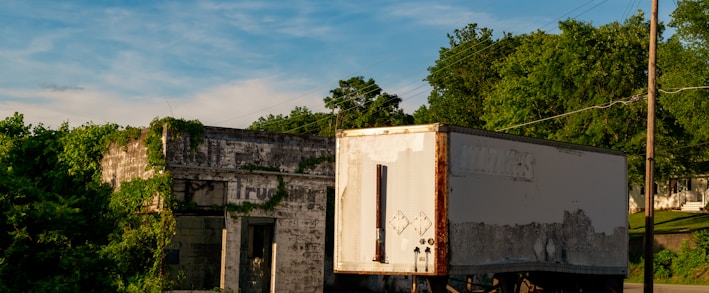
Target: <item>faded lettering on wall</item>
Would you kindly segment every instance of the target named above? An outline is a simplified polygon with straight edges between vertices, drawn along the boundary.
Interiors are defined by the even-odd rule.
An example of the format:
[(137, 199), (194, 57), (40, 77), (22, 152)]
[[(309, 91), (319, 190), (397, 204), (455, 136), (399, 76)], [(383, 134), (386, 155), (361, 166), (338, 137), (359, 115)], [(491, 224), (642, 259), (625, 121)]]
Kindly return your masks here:
[[(236, 185), (235, 200), (240, 201), (244, 200), (253, 201), (266, 201), (275, 195), (278, 190), (276, 186), (271, 187), (269, 186), (254, 186), (242, 182), (242, 178), (236, 178)], [(291, 202), (302, 202), (315, 203), (317, 200), (317, 195), (325, 192), (325, 191), (293, 187), (287, 187), (286, 188), (288, 195), (285, 200)]]
[(534, 157), (531, 153), (519, 151), (514, 149), (499, 149), (476, 145), (475, 146), (467, 145), (462, 147), (462, 151), (457, 154), (457, 158), (452, 161), (453, 173), (472, 174), (477, 174), (512, 177), (517, 179), (530, 180), (534, 179), (534, 166), (535, 162)]

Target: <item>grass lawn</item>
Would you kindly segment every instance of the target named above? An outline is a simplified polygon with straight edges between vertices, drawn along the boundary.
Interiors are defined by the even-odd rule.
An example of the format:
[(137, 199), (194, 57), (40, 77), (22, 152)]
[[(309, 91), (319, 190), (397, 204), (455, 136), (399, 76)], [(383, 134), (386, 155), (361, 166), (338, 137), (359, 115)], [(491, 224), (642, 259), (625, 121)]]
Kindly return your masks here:
[[(681, 232), (690, 232), (709, 228), (709, 213), (693, 213), (674, 211), (654, 211), (654, 234), (665, 234)], [(629, 215), (629, 222), (630, 226), (629, 233), (631, 238), (636, 237), (643, 237), (645, 230), (645, 216), (644, 212)]]
[[(703, 229), (709, 228), (709, 213), (691, 213), (675, 211), (655, 211), (654, 216), (654, 234), (665, 234), (683, 232), (692, 232)], [(709, 265), (705, 264), (693, 270), (690, 277), (673, 276), (668, 278), (661, 278), (655, 277), (654, 282), (657, 283), (703, 285), (709, 285)], [(643, 238), (645, 231), (645, 214), (643, 212), (629, 215), (629, 223), (630, 227), (629, 234), (630, 238)], [(631, 259), (629, 275), (625, 282), (632, 283), (642, 283), (644, 280), (644, 263), (638, 260), (632, 261)], [(655, 271), (657, 274), (657, 266)]]

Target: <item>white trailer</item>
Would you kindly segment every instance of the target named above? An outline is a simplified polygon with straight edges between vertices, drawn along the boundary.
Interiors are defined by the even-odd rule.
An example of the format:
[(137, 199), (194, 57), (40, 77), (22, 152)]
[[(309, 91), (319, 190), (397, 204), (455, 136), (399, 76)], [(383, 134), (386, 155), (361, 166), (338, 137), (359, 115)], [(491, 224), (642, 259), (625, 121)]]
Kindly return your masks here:
[(577, 292), (622, 292), (623, 278), (628, 274), (628, 220), (627, 163), (625, 153), (586, 146), (530, 138), (440, 124), (422, 125), (338, 131), (336, 147), (336, 179), (334, 273), (427, 276), (434, 292), (445, 290), (448, 277), (472, 281), (474, 276), (494, 275), (496, 282), (486, 289), (502, 292), (570, 291)]

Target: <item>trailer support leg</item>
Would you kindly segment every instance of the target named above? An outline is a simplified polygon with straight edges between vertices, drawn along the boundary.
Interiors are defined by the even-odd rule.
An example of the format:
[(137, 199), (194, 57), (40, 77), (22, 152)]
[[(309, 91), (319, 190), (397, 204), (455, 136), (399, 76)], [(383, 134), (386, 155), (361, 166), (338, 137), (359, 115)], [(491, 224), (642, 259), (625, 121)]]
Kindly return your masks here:
[(517, 281), (519, 277), (516, 273), (502, 273), (498, 274), (495, 274), (494, 278), (496, 282), (499, 289), (497, 292), (500, 293), (515, 293), (515, 286)]
[(429, 290), (433, 293), (447, 293), (448, 277), (449, 276), (429, 276), (431, 277), (427, 277), (427, 284), (429, 288)]

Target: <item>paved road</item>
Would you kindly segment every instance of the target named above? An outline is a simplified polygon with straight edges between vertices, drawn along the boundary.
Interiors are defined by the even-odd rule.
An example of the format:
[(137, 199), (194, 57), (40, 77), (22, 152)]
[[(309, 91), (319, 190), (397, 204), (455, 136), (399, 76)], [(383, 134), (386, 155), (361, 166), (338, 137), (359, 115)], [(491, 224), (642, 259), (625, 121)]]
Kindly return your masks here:
[[(655, 284), (654, 283), (653, 290), (654, 293), (705, 293), (709, 292), (709, 286), (701, 286), (679, 285)], [(643, 284), (631, 283), (624, 283), (624, 293), (643, 293)]]

